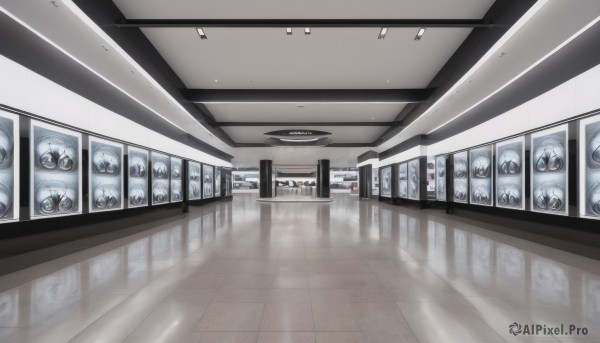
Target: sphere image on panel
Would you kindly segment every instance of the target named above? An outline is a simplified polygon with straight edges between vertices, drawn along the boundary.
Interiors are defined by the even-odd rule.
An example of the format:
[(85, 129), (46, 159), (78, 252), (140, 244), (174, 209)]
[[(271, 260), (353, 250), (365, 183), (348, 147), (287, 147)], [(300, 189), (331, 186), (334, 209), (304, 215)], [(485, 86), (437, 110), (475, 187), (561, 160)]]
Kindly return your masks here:
[(95, 186), (94, 197), (94, 204), (96, 208), (101, 209), (108, 209), (115, 208), (120, 206), (120, 192), (112, 185), (101, 185), (96, 187)]
[(9, 119), (0, 118), (0, 169), (4, 169), (10, 167), (13, 161), (14, 147), (14, 140), (13, 136), (12, 131), (8, 126), (12, 126), (12, 121), (8, 120)]
[(0, 218), (2, 218), (6, 216), (12, 206), (13, 201), (12, 198), (12, 193), (5, 184), (1, 183), (0, 184)]
[(77, 145), (77, 141), (75, 137), (70, 136), (54, 132), (40, 128), (36, 128), (36, 130), (44, 130), (40, 132), (40, 137), (36, 138), (36, 142), (38, 142), (35, 149), (36, 161), (43, 169), (50, 170), (71, 171), (75, 169), (78, 163)]
[(115, 151), (110, 150), (101, 148), (94, 152), (92, 160), (92, 166), (95, 172), (101, 174), (106, 174), (115, 175), (120, 172), (120, 158)]
[(561, 133), (550, 135), (536, 141), (533, 154), (533, 164), (536, 171), (541, 172), (554, 172), (561, 171), (565, 165), (566, 158), (565, 153), (566, 153), (564, 144), (560, 138)]
[(129, 194), (130, 204), (136, 206), (142, 205), (145, 203), (146, 199), (145, 190), (140, 187), (133, 187), (135, 188), (131, 188)]
[(35, 197), (38, 213), (45, 215), (68, 213), (77, 210), (77, 194), (75, 190), (64, 183), (56, 182), (41, 183), (35, 193)]

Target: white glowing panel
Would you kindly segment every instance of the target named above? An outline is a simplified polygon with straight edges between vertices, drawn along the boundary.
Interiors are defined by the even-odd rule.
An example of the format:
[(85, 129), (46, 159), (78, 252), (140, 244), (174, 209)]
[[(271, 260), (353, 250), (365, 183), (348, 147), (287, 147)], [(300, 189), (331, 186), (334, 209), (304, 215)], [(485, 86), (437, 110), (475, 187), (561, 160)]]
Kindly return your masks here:
[(170, 160), (171, 166), (170, 166), (171, 170), (170, 177), (171, 175), (170, 186), (171, 186), (170, 199), (171, 202), (179, 202), (183, 201), (182, 179), (181, 177), (183, 164), (181, 159), (173, 157), (172, 156)]
[(496, 166), (495, 170), (496, 180), (496, 206), (506, 208), (524, 210), (525, 208), (525, 147), (525, 136), (516, 138), (500, 142), (496, 144)]
[(391, 197), (392, 193), (392, 173), (391, 166), (381, 167), (380, 170), (381, 175), (380, 178), (381, 185), (380, 188), (380, 193), (382, 197)]
[(566, 124), (542, 131), (531, 134), (531, 211), (563, 215), (568, 215), (568, 126)]
[(203, 198), (205, 199), (214, 197), (214, 167), (212, 166), (203, 164), (202, 167), (202, 176)]
[(403, 163), (399, 165), (398, 180), (398, 194), (400, 198), (408, 198), (408, 168), (407, 163)]
[(128, 147), (128, 164), (129, 168), (128, 177), (128, 186), (129, 190), (128, 197), (128, 207), (139, 207), (148, 205), (148, 156), (149, 154), (147, 150), (132, 147)]
[(597, 219), (600, 219), (600, 114), (596, 116), (581, 120), (579, 132), (581, 136), (579, 142), (580, 146), (579, 151), (579, 169), (580, 173), (579, 184), (580, 203), (579, 210), (581, 216)]
[(202, 199), (201, 186), (201, 164), (197, 162), (189, 161), (188, 164), (188, 200)]
[(6, 112), (0, 111), (0, 223), (11, 221), (15, 221), (19, 219), (19, 158), (20, 154), (19, 137), (19, 116)]
[(153, 205), (169, 203), (170, 157), (166, 155), (154, 152), (151, 153), (152, 169), (152, 200), (151, 204)]
[(468, 203), (468, 174), (469, 170), (468, 157), (468, 153), (465, 151), (453, 155), (453, 201), (460, 203)]
[(435, 156), (435, 172), (436, 194), (436, 200), (445, 202), (447, 199), (447, 195), (446, 191), (447, 187), (446, 182), (446, 160), (447, 156), (445, 155)]
[(82, 213), (82, 178), (81, 143), (82, 137), (80, 133), (37, 121), (31, 120), (30, 137), (31, 141), (30, 148), (31, 164), (30, 180), (31, 219), (80, 214)]
[(90, 136), (89, 139), (89, 163), (88, 167), (89, 173), (89, 212), (96, 212), (123, 209), (123, 155), (124, 145)]
[(492, 187), (493, 181), (492, 163), (493, 155), (493, 145), (490, 145), (478, 148), (469, 150), (469, 157), (470, 165), (469, 169), (470, 191), (470, 203), (476, 205), (493, 206), (493, 191)]
[(414, 200), (420, 200), (420, 159), (416, 159), (408, 162), (408, 198)]

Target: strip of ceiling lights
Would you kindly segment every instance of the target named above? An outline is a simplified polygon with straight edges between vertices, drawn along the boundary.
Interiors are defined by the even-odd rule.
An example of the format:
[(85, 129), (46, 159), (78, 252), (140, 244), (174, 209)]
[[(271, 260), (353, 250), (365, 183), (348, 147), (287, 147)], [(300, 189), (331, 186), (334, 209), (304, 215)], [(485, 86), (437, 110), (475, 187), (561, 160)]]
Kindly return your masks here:
[[(475, 65), (439, 99), (423, 113), (405, 128), (406, 130), (428, 114), (433, 112), (439, 104), (452, 94), (460, 86), (466, 81), (486, 62), (510, 39), (546, 4), (550, 1), (548, 0), (539, 0), (507, 31)], [(431, 134), (467, 113), (499, 92), (517, 80), (582, 34), (599, 21), (600, 17), (597, 17), (563, 42), (506, 83), (462, 112), (426, 133)]]
[[(208, 134), (212, 136), (211, 132), (202, 125), (175, 99), (151, 76), (112, 39), (99, 27), (76, 5), (70, 0), (61, 0), (62, 3), (79, 19), (91, 29), (114, 50), (139, 73), (166, 97), (169, 101), (175, 105), (195, 123), (204, 129)], [(41, 33), (13, 14), (0, 5), (0, 11), (33, 33), (94, 74), (127, 96), (162, 119), (184, 132), (189, 134), (189, 130), (183, 128), (147, 105), (123, 89), (70, 53)]]
[[(550, 0), (539, 0), (501, 37), (471, 69), (466, 73), (445, 93), (432, 105), (411, 123), (403, 129), (406, 130), (431, 113), (447, 98), (454, 93), (455, 90), (472, 77), (474, 73), (482, 67), (491, 57), (495, 55), (500, 48), (509, 40), (532, 18), (536, 15), (543, 6), (547, 4)], [(501, 90), (501, 88), (457, 116), (440, 125), (426, 134), (429, 134), (448, 124), (449, 123), (483, 102), (494, 94)], [(523, 74), (520, 74), (508, 83), (502, 87), (504, 87), (513, 82)]]

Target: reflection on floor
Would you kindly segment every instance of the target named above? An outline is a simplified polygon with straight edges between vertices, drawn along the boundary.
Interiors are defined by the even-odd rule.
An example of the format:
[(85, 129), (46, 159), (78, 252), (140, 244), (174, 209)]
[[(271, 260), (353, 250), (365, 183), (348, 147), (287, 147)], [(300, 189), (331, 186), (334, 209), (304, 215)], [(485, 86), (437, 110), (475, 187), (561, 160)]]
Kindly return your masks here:
[[(170, 223), (0, 278), (0, 342), (209, 342), (213, 343), (278, 342), (600, 342), (600, 262), (462, 223), (460, 219), (435, 211), (421, 211), (350, 197), (340, 197), (330, 204), (266, 204), (256, 202), (256, 195), (235, 195), (233, 203), (217, 203), (198, 208)], [(515, 324), (574, 325), (587, 328), (588, 336), (513, 336), (508, 325)]]

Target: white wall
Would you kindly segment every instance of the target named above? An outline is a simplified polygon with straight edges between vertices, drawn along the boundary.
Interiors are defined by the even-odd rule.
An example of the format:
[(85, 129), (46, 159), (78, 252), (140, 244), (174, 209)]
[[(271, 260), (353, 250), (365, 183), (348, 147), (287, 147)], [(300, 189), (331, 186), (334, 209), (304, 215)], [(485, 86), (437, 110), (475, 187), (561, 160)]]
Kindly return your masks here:
[(218, 166), (231, 167), (231, 163), (225, 161), (157, 133), (92, 102), (7, 58), (0, 55), (0, 103), (91, 132), (176, 155), (186, 158)]
[(600, 98), (597, 87), (600, 83), (600, 65), (581, 74), (545, 93), (519, 106), (473, 128), (464, 131), (459, 134), (428, 146), (416, 146), (379, 162), (379, 167), (421, 156), (431, 156), (453, 152), (497, 140), (526, 131), (531, 130), (579, 115), (600, 108)]

